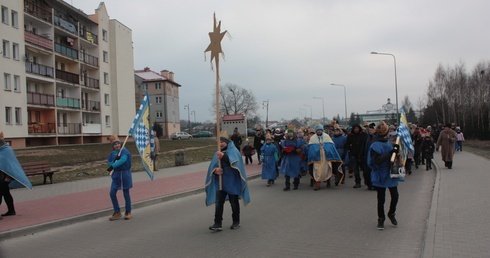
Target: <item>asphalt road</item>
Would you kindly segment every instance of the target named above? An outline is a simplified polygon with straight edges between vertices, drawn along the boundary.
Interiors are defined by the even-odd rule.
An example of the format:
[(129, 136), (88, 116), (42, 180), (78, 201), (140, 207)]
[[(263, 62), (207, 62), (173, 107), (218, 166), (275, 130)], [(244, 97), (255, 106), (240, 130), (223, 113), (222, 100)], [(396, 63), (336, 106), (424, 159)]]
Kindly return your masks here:
[[(185, 197), (138, 209), (133, 210), (133, 219), (128, 221), (122, 220), (111, 222), (104, 218), (87, 221), (38, 233), (34, 235), (10, 239), (0, 242), (0, 257), (50, 257), (248, 257), (420, 257), (424, 249), (425, 235), (436, 171), (415, 170), (406, 182), (399, 184), (400, 197), (397, 214), (399, 225), (395, 229), (387, 220), (384, 231), (376, 230), (377, 217), (376, 212), (376, 193), (365, 188), (353, 189), (354, 179), (348, 179), (345, 185), (326, 189), (323, 183), (321, 191), (313, 191), (304, 179), (298, 191), (283, 192), (283, 178), (279, 178), (272, 187), (265, 187), (265, 180), (258, 179), (249, 181), (251, 203), (246, 207), (241, 206), (241, 228), (234, 230), (229, 229), (231, 222), (231, 208), (226, 202), (223, 225), (224, 229), (220, 232), (212, 232), (207, 229), (213, 222), (214, 206), (206, 207), (204, 203), (204, 193)], [(387, 196), (386, 211), (388, 206), (389, 198)]]

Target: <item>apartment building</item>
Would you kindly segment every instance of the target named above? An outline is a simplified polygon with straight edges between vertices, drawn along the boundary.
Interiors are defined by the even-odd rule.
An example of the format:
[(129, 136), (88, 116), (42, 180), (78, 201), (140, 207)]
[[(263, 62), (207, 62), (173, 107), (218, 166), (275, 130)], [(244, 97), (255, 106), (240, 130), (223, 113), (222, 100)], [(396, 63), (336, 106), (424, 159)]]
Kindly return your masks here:
[(152, 124), (155, 122), (161, 126), (163, 130), (163, 138), (169, 138), (172, 133), (175, 132), (180, 131), (179, 96), (179, 88), (182, 86), (174, 81), (174, 73), (167, 70), (163, 70), (159, 73), (151, 70), (151, 69), (147, 67), (142, 70), (134, 70), (135, 91), (136, 95), (135, 96), (136, 110), (138, 110), (144, 96), (148, 92), (150, 99), (150, 119)]
[(94, 143), (105, 142), (107, 136), (112, 134), (127, 135), (129, 127), (135, 115), (134, 104), (135, 99), (132, 36), (132, 30), (118, 21), (110, 18), (104, 3), (100, 4), (93, 14), (89, 15), (61, 0), (1, 0), (0, 40), (3, 46), (0, 55), (0, 75), (3, 79), (0, 96), (0, 131), (4, 131), (7, 141), (15, 148), (49, 145)]

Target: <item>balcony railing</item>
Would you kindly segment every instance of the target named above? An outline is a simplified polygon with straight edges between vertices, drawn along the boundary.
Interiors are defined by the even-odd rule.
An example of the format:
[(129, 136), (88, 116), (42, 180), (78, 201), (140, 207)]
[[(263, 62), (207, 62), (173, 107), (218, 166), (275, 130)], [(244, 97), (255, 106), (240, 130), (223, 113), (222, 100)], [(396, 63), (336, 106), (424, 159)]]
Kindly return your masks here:
[(80, 57), (80, 60), (85, 63), (90, 65), (98, 67), (98, 57), (93, 56), (89, 54), (83, 53), (82, 53)]
[(69, 108), (80, 109), (80, 99), (72, 98), (65, 98), (57, 97), (56, 100), (56, 105), (59, 107)]
[(29, 104), (40, 105), (51, 106), (55, 106), (54, 98), (55, 96), (54, 95), (41, 93), (27, 92), (27, 103)]
[(54, 16), (54, 25), (58, 26), (59, 27), (76, 35), (78, 34), (77, 25), (74, 24), (63, 19), (62, 18), (55, 15)]
[(42, 122), (33, 122), (28, 125), (28, 133), (31, 134), (44, 134), (48, 133), (52, 134), (55, 133), (56, 127), (56, 123), (52, 122), (46, 122), (48, 123)]
[(91, 78), (86, 76), (82, 76), (81, 79), (82, 79), (81, 84), (83, 86), (90, 88), (96, 89), (100, 89), (99, 82), (99, 80), (97, 79)]
[(72, 73), (64, 71), (57, 69), (56, 72), (56, 79), (58, 79), (76, 84), (78, 84), (80, 83), (79, 79), (79, 75), (77, 74)]
[(73, 59), (78, 59), (78, 50), (61, 45), (62, 44), (55, 43), (55, 50), (56, 52), (68, 57), (72, 58)]
[(98, 44), (98, 37), (97, 35), (93, 33), (82, 29), (81, 31), (80, 29), (80, 37), (81, 37), (92, 43), (97, 44)]
[(58, 134), (80, 134), (81, 132), (82, 124), (80, 123), (58, 123)]
[(47, 49), (52, 51), (53, 49), (53, 44), (52, 40), (46, 37), (35, 34), (29, 31), (24, 31), (25, 41), (31, 44)]
[(90, 101), (82, 101), (82, 109), (85, 110), (96, 111), (100, 111), (100, 102), (98, 101), (92, 101), (88, 100)]
[(40, 6), (35, 4), (35, 2), (33, 1), (24, 1), (25, 11), (27, 13), (33, 16), (45, 21), (49, 23), (51, 23), (52, 17), (52, 13), (48, 10), (44, 9)]
[(54, 76), (54, 68), (40, 64), (38, 64), (30, 62), (26, 62), (25, 64), (26, 72), (30, 73), (44, 76), (53, 78)]

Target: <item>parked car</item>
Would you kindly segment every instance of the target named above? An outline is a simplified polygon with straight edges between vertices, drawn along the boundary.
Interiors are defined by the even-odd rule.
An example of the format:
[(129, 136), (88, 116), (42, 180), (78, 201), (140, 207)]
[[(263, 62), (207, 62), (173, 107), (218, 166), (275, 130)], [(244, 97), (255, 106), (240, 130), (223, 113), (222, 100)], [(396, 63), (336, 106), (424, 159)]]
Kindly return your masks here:
[(214, 136), (212, 132), (208, 131), (202, 131), (192, 135), (192, 137), (197, 138), (203, 138), (212, 137)]
[(175, 132), (171, 134), (170, 138), (173, 140), (187, 139), (191, 139), (194, 137), (186, 132)]

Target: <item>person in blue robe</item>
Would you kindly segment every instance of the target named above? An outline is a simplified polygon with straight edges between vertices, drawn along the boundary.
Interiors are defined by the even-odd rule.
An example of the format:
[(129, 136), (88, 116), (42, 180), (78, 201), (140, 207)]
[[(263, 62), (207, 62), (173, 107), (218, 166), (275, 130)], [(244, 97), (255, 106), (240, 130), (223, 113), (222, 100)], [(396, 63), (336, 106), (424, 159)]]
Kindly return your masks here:
[(272, 136), (268, 132), (265, 137), (266, 141), (264, 145), (261, 147), (261, 151), (262, 173), (262, 179), (267, 179), (267, 187), (268, 187), (275, 183), (277, 176), (276, 169), (277, 171), (277, 163), (279, 159), (278, 149), (272, 142)]
[(239, 151), (227, 137), (220, 137), (220, 151), (216, 152), (208, 168), (205, 184), (206, 198), (206, 206), (215, 204), (215, 209), (214, 224), (208, 228), (213, 231), (222, 231), (222, 225), (224, 204), (227, 198), (231, 204), (232, 212), (232, 224), (229, 229), (238, 229), (240, 226), (240, 209), (239, 200), (241, 198), (245, 206), (250, 202), (249, 189), (248, 191), (247, 177), (245, 172), (243, 160)]
[(310, 170), (310, 174), (315, 180), (314, 184), (315, 184), (314, 190), (319, 190), (321, 182), (327, 181), (327, 188), (330, 184), (329, 178), (334, 174), (341, 173), (338, 177), (338, 181), (335, 182), (337, 186), (343, 179), (343, 173), (339, 170), (339, 166), (343, 163), (337, 151), (333, 142), (329, 135), (323, 132), (323, 126), (319, 125), (314, 127), (316, 133), (310, 137), (308, 151), (308, 161)]
[(9, 210), (5, 213), (0, 216), (11, 216), (16, 215), (13, 198), (10, 192), (10, 188), (21, 186), (24, 186), (31, 190), (32, 190), (32, 185), (25, 174), (11, 147), (5, 142), (4, 136), (3, 132), (0, 132), (0, 205), (2, 202), (2, 196)]
[[(345, 150), (346, 137), (343, 133), (341, 128), (337, 126), (334, 130), (334, 135), (332, 139), (334, 143), (336, 149), (342, 160), (342, 164), (340, 167), (343, 174), (344, 176), (346, 171), (345, 168), (346, 151)], [(344, 184), (346, 180), (342, 180), (341, 183)]]
[(110, 222), (116, 220), (122, 217), (117, 197), (117, 191), (122, 189), (125, 202), (125, 214), (124, 219), (128, 220), (132, 218), (131, 210), (132, 210), (131, 204), (130, 189), (133, 187), (131, 170), (132, 162), (131, 153), (127, 149), (122, 147), (121, 142), (114, 134), (110, 138), (113, 149), (107, 158), (108, 172), (111, 172), (111, 177), (112, 181), (110, 189), (110, 196), (114, 211), (113, 215), (109, 217)]
[(290, 182), (290, 178), (293, 177), (293, 189), (297, 191), (300, 181), (300, 165), (301, 161), (299, 152), (301, 151), (302, 141), (301, 139), (298, 139), (293, 129), (288, 129), (287, 134), (285, 138), (281, 143), (282, 151), (282, 159), (279, 173), (285, 175), (285, 186), (284, 191), (289, 191), (291, 183)]

